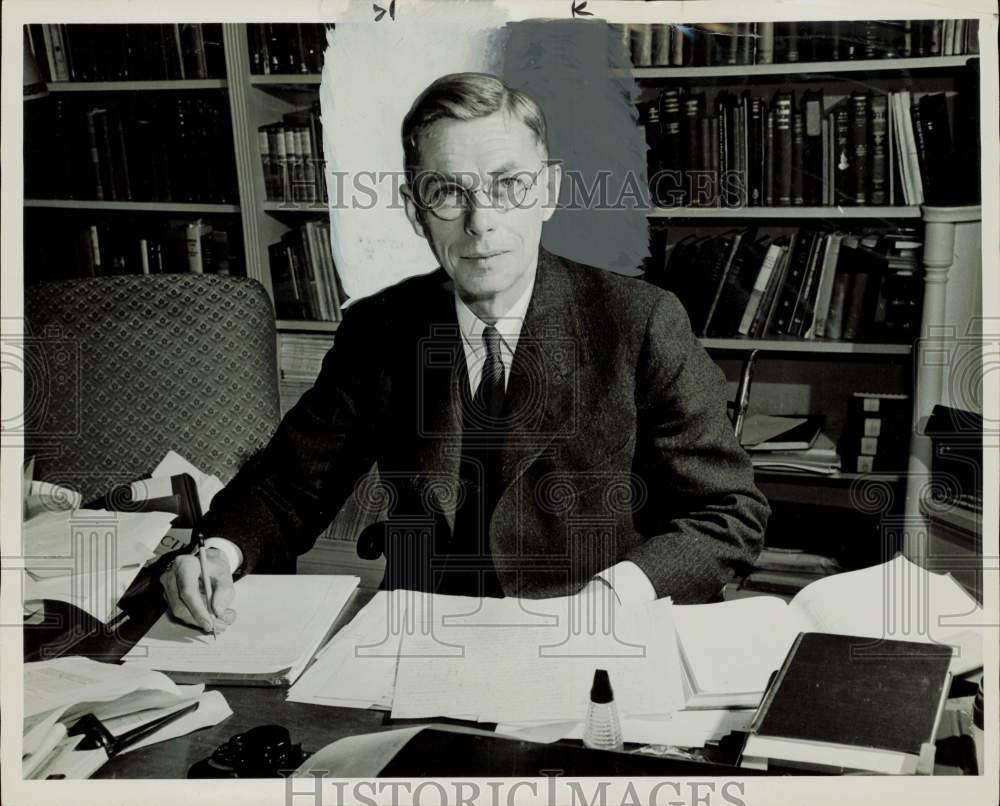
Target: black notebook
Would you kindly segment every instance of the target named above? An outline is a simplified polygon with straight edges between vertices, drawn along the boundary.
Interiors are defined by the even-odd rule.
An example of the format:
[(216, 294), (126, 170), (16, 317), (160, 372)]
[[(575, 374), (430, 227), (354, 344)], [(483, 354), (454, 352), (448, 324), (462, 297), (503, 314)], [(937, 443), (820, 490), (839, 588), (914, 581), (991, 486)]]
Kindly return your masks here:
[(780, 765), (904, 774), (933, 771), (934, 738), (950, 682), (949, 664), (952, 656), (951, 646), (819, 633), (800, 633), (762, 702), (744, 749), (744, 759), (767, 759)]

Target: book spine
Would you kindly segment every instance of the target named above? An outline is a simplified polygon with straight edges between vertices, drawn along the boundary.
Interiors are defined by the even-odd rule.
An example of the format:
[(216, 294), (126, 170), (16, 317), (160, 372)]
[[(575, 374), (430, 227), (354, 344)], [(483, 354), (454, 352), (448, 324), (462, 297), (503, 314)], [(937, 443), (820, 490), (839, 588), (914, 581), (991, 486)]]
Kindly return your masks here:
[(781, 251), (781, 247), (772, 243), (768, 248), (764, 259), (758, 272), (746, 307), (741, 318), (737, 331), (739, 335), (746, 336), (750, 335), (752, 325), (756, 318), (774, 269)]
[(771, 322), (777, 296), (783, 286), (787, 265), (789, 244), (782, 244), (776, 259), (774, 268), (757, 312), (751, 325), (748, 335), (754, 338), (759, 338), (767, 332)]
[(98, 200), (105, 200), (105, 193), (102, 178), (102, 171), (100, 163), (100, 155), (95, 117), (104, 111), (99, 109), (91, 109), (86, 113), (87, 119), (87, 127), (90, 144), (90, 158), (93, 169), (94, 187), (95, 198)]
[(868, 93), (854, 92), (851, 96), (851, 121), (849, 146), (851, 154), (850, 176), (848, 180), (850, 199), (856, 205), (867, 205), (868, 169), (868, 140), (869, 122)]
[(775, 113), (773, 109), (767, 111), (765, 129), (765, 170), (764, 193), (764, 202), (766, 206), (776, 206), (775, 191), (774, 153), (775, 143)]
[(888, 105), (886, 95), (876, 94), (871, 97), (870, 107), (871, 111), (871, 145), (869, 150), (870, 158), (870, 204), (875, 205), (883, 205), (887, 203), (888, 197), (887, 188), (888, 184), (887, 169), (887, 144), (888, 128), (887, 113)]
[(814, 324), (812, 330), (812, 337), (819, 339), (825, 338), (827, 334), (827, 321), (829, 317), (832, 302), (833, 288), (836, 276), (840, 245), (843, 235), (835, 232), (831, 236), (820, 279), (814, 316)]
[(185, 228), (185, 236), (187, 260), (187, 267), (189, 272), (197, 274), (204, 274), (204, 268), (202, 242), (201, 236), (203, 228), (201, 218), (187, 224)]
[(835, 203), (840, 204), (847, 203), (851, 197), (850, 193), (851, 189), (850, 180), (853, 175), (852, 161), (853, 153), (849, 146), (850, 128), (850, 113), (846, 104), (841, 104), (835, 111), (835, 132), (834, 152), (835, 160), (834, 164), (835, 180)]
[(778, 298), (773, 320), (768, 335), (788, 335), (795, 307), (802, 289), (802, 285), (817, 236), (816, 232), (807, 232), (796, 245), (794, 252), (789, 254), (789, 267), (783, 287)]
[(652, 63), (656, 66), (669, 66), (671, 63), (671, 53), (672, 37), (671, 26), (667, 24), (654, 24), (652, 34)]
[(704, 115), (705, 96), (699, 92), (684, 96), (682, 106), (683, 115), (682, 122), (682, 134), (681, 139), (684, 150), (682, 157), (683, 166), (682, 179), (685, 197), (690, 205), (697, 202), (695, 189), (697, 185), (696, 177), (701, 163), (700, 144), (700, 121)]
[(798, 111), (792, 113), (792, 146), (791, 175), (791, 203), (795, 206), (801, 206), (805, 203), (804, 174), (804, 115)]
[(686, 202), (683, 186), (681, 100), (681, 92), (679, 88), (667, 88), (661, 93), (659, 101), (659, 114), (661, 129), (661, 151), (660, 162), (661, 174), (666, 174), (665, 178), (660, 180), (659, 187), (671, 189), (660, 193), (660, 203), (669, 206), (681, 206)]
[(823, 90), (807, 90), (803, 98), (803, 157), (802, 161), (803, 189), (803, 203), (808, 206), (815, 206), (823, 203), (823, 132), (822, 128), (823, 112)]
[(774, 143), (774, 168), (776, 175), (775, 204), (779, 206), (790, 206), (792, 202), (792, 164), (793, 160), (792, 105), (792, 98), (789, 92), (779, 92), (775, 99)]
[(818, 273), (829, 237), (825, 234), (817, 236), (811, 249), (801, 289), (792, 312), (791, 319), (788, 329), (788, 335), (801, 337), (804, 333), (806, 322), (810, 322), (814, 304), (816, 284)]
[(774, 22), (759, 22), (758, 27), (757, 64), (772, 64), (774, 61)]

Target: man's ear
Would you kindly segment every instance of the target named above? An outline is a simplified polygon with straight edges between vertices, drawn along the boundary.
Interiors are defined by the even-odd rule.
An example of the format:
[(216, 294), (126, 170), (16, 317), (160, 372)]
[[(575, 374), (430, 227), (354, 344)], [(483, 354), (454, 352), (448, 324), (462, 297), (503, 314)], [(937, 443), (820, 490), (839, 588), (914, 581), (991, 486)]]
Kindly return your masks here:
[(422, 212), (414, 201), (412, 195), (413, 191), (409, 186), (405, 184), (401, 186), (401, 192), (403, 196), (405, 212), (408, 219), (416, 234), (423, 238), (427, 238), (423, 223)]
[(548, 220), (552, 217), (558, 206), (562, 175), (561, 168), (561, 162), (557, 160), (547, 160), (547, 166), (544, 172), (545, 178), (542, 201), (543, 211), (543, 222)]

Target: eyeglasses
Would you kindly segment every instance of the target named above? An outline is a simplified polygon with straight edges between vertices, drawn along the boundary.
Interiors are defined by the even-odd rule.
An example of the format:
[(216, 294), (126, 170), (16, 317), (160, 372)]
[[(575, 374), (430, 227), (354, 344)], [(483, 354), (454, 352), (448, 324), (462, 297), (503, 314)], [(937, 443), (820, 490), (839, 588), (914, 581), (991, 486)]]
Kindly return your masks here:
[(449, 221), (459, 219), (475, 204), (473, 196), (483, 191), (488, 199), (489, 208), (504, 212), (524, 206), (529, 194), (537, 183), (539, 175), (547, 166), (543, 165), (533, 173), (525, 171), (497, 174), (483, 188), (473, 187), (467, 188), (456, 182), (444, 179), (440, 174), (426, 172), (419, 174), (412, 185), (412, 197), (416, 205), (443, 220)]

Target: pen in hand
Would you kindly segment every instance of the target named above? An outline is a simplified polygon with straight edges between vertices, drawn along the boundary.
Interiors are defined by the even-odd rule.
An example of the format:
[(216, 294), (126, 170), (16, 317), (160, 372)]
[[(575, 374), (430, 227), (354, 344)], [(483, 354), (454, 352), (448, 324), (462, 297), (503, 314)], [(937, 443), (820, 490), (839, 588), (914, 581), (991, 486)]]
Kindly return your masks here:
[[(211, 580), (208, 571), (204, 534), (199, 533), (197, 538), (198, 554), (201, 569), (202, 583), (204, 588), (207, 605), (210, 613), (214, 612), (212, 608), (212, 593)], [(212, 631), (213, 640), (217, 640), (216, 629), (213, 622), (211, 633)]]

